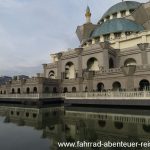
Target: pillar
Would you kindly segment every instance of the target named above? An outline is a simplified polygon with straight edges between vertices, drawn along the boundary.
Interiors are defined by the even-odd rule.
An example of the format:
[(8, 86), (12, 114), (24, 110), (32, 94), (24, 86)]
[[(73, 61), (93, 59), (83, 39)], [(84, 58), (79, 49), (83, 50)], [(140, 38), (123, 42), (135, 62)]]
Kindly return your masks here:
[(109, 67), (108, 53), (108, 49), (104, 49), (103, 52), (103, 64), (104, 68), (108, 69)]
[(82, 54), (83, 48), (76, 48), (75, 50), (78, 56), (78, 73), (77, 77), (79, 78), (79, 91), (82, 91), (83, 88), (82, 77), (83, 79), (82, 75), (83, 71), (82, 70)]
[(138, 44), (138, 46), (141, 51), (141, 56), (142, 64), (145, 65), (143, 64), (148, 64), (148, 58), (146, 50), (149, 44), (150, 43), (140, 43), (142, 44)]
[(118, 12), (117, 14), (117, 18), (121, 18), (121, 12)]
[(46, 70), (47, 64), (43, 64), (44, 76), (45, 78), (46, 76)]
[(62, 74), (61, 76), (62, 72), (62, 65), (61, 67), (62, 61), (61, 59), (62, 53), (57, 53), (56, 56), (58, 60), (57, 73), (57, 78), (60, 79), (62, 78)]

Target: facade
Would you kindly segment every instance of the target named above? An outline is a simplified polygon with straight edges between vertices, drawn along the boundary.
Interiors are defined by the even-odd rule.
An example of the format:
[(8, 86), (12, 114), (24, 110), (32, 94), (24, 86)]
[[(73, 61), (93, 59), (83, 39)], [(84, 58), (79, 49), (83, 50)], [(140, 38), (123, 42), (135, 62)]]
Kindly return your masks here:
[[(86, 92), (116, 90), (127, 91), (125, 90), (135, 91), (149, 89), (150, 83), (150, 2), (145, 3), (141, 3), (133, 1), (125, 1), (118, 3), (107, 10), (103, 16), (99, 20), (97, 24), (93, 24), (91, 21), (91, 14), (90, 9), (88, 6), (85, 15), (86, 19), (86, 23), (80, 26), (78, 26), (76, 32), (80, 42), (80, 46), (77, 48), (68, 50), (53, 54), (51, 54), (52, 59), (52, 63), (43, 64), (43, 73), (39, 74), (35, 77), (30, 79), (12, 80), (4, 85), (1, 85), (0, 89), (1, 93), (32, 93), (36, 92), (40, 93), (57, 92)], [(17, 90), (20, 89), (20, 92)]]

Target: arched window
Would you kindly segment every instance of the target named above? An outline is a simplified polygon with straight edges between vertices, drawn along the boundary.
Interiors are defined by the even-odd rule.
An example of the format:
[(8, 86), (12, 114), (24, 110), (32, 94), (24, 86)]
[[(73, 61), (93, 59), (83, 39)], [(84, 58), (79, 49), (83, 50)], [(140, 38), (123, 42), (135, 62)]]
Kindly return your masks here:
[(111, 68), (109, 69), (114, 68), (114, 62), (112, 58), (110, 58), (109, 61), (109, 68)]
[(0, 93), (1, 95), (2, 93), (2, 89)]
[(91, 58), (87, 61), (87, 70), (92, 71), (98, 71), (99, 70), (99, 66), (98, 61), (96, 58), (93, 57)]
[(121, 122), (114, 122), (115, 127), (118, 129), (122, 129), (123, 127), (123, 123)]
[(15, 89), (13, 87), (12, 92), (12, 94), (15, 94)]
[(104, 84), (102, 83), (98, 83), (97, 86), (97, 91), (101, 92), (102, 91), (104, 90)]
[(136, 60), (132, 58), (129, 58), (125, 60), (124, 65), (125, 67), (130, 66), (135, 66), (136, 64)]
[(98, 122), (99, 126), (103, 128), (104, 127), (106, 126), (106, 121), (104, 120), (98, 120)]
[(33, 93), (37, 93), (37, 87), (34, 87), (33, 89)]
[(49, 87), (45, 87), (45, 93), (49, 93)]
[(88, 92), (88, 87), (86, 85), (85, 90), (85, 92)]
[(64, 89), (63, 93), (67, 93), (68, 92), (68, 88), (66, 87), (64, 87)]
[(72, 87), (72, 92), (76, 93), (74, 92), (76, 92), (76, 87)]
[(113, 90), (116, 91), (121, 89), (121, 83), (117, 81), (115, 82), (114, 82), (112, 86), (113, 86)]
[(55, 76), (55, 72), (53, 70), (49, 72), (49, 78), (53, 79), (57, 78)]
[(139, 84), (140, 88), (140, 90), (144, 90), (149, 89), (150, 85), (149, 81), (145, 79), (141, 80)]
[(146, 132), (150, 133), (150, 125), (143, 124), (143, 130)]
[(21, 93), (20, 88), (17, 89), (17, 90), (18, 95), (19, 94)]
[(6, 94), (6, 90), (4, 90), (4, 94)]
[(53, 89), (53, 93), (57, 93), (57, 88), (55, 86)]
[(75, 77), (75, 67), (73, 63), (72, 62), (68, 62), (65, 66), (65, 79), (74, 79)]
[(26, 93), (29, 94), (30, 93), (30, 89), (29, 86), (26, 90)]

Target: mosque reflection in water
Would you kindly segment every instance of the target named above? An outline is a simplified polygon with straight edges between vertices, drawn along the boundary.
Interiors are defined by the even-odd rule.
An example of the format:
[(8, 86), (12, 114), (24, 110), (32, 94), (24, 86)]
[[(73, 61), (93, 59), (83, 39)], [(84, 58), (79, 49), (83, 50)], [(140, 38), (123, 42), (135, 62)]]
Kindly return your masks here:
[[(44, 108), (28, 108), (12, 106), (0, 106), (0, 115), (5, 117), (5, 123), (10, 123), (8, 122), (14, 123), (19, 126), (24, 126), (24, 125), (33, 127), (38, 130), (42, 130), (42, 138), (48, 138), (50, 142), (49, 144), (51, 150), (59, 149), (57, 146), (57, 142), (66, 141), (88, 141), (93, 142), (101, 140), (102, 142), (109, 141), (115, 142), (122, 141), (133, 141), (137, 142), (142, 141), (149, 141), (150, 137), (150, 111), (138, 110), (128, 110), (114, 109), (90, 108), (72, 107), (56, 106)], [(106, 149), (108, 148), (103, 148)], [(138, 148), (141, 149), (143, 148)]]

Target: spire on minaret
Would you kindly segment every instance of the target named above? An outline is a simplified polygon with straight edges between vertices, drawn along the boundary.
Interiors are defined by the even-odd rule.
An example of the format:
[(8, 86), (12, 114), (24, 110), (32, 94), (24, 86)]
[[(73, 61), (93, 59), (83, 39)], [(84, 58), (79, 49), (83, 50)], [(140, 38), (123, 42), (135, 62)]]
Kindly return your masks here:
[(86, 19), (86, 23), (91, 23), (91, 14), (89, 6), (87, 6), (86, 13), (85, 12)]

